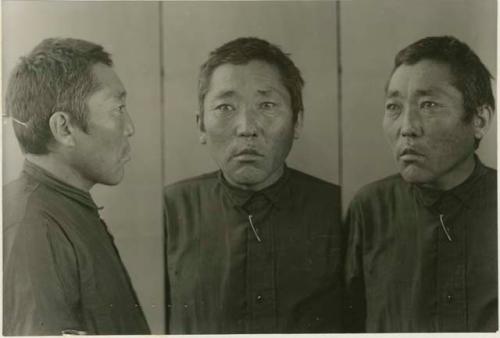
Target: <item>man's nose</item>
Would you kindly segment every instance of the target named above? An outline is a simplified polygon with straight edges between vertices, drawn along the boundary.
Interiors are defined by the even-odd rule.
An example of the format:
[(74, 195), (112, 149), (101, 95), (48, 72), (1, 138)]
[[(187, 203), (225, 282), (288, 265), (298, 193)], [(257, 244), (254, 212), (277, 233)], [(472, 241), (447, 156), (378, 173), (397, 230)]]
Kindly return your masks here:
[(254, 109), (248, 107), (244, 107), (238, 112), (237, 116), (236, 127), (236, 132), (238, 136), (247, 137), (253, 137), (257, 136), (257, 127), (256, 114)]
[(418, 109), (415, 107), (409, 106), (404, 109), (402, 114), (401, 125), (401, 135), (405, 137), (417, 137), (422, 135), (422, 131), (421, 118)]
[(127, 111), (125, 114), (125, 126), (124, 130), (125, 136), (130, 137), (135, 134), (135, 127), (131, 117), (129, 113)]

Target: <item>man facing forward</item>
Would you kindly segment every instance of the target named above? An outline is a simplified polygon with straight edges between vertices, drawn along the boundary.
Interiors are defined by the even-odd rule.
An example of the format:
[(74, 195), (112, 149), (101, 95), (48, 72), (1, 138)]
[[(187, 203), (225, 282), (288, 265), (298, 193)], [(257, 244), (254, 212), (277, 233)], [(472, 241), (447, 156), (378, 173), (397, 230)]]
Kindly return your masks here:
[(303, 115), (302, 93), (303, 82), (300, 72), (291, 60), (276, 46), (258, 38), (238, 38), (216, 49), (202, 67), (199, 82), (199, 111), (198, 120), (201, 143), (205, 144), (220, 170), (173, 184), (165, 189), (165, 211), (169, 333), (273, 333), (296, 332), (331, 332), (340, 330), (340, 210), (339, 187), (287, 167), (285, 161), (294, 139), (299, 136)]
[(369, 185), (362, 189), (352, 201), (348, 214), (349, 239), (346, 266), (348, 287), (351, 297), (351, 319), (356, 318), (368, 332), (433, 331), (496, 331), (498, 326), (497, 291), (497, 206), (496, 171), (483, 165), (475, 153), (493, 118), (495, 104), (491, 88), (490, 74), (477, 56), (468, 46), (454, 38), (445, 36), (425, 38), (410, 45), (397, 54), (393, 71), (386, 89), (386, 100), (383, 127), (399, 168), (399, 173)]
[(13, 119), (15, 133), (26, 158), (21, 177), (4, 187), (3, 260), (3, 329), (5, 335), (58, 335), (62, 333), (83, 334), (148, 334), (149, 329), (126, 271), (106, 226), (99, 216), (98, 208), (89, 194), (90, 188), (96, 184), (116, 185), (123, 179), (124, 165), (130, 158), (128, 138), (134, 134), (134, 126), (126, 108), (126, 93), (122, 83), (113, 69), (109, 54), (100, 46), (86, 41), (74, 39), (45, 39), (17, 65), (9, 82), (6, 97), (7, 112)]

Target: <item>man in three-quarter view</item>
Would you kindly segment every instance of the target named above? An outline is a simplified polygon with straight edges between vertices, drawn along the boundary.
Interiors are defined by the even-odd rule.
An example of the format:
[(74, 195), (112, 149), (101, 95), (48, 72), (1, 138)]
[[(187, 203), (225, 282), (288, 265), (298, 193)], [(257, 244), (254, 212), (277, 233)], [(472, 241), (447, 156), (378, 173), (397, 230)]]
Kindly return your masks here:
[(476, 54), (465, 44), (453, 37), (442, 36), (424, 38), (401, 50), (395, 58), (395, 65), (386, 88), (385, 114), (383, 120), (383, 129), (390, 144), (400, 173), (368, 185), (359, 192), (350, 205), (346, 222), (349, 233), (346, 264), (346, 277), (349, 299), (346, 317), (353, 329), (374, 332), (496, 331), (498, 326), (497, 255), (497, 181), (496, 170), (486, 167), (475, 153), (494, 116), (495, 103), (491, 87), (491, 75)]
[(113, 334), (149, 334), (149, 329), (130, 280), (109, 232), (89, 192), (96, 183), (116, 185), (123, 179), (124, 165), (130, 158), (129, 138), (134, 132), (134, 127), (126, 108), (126, 93), (122, 83), (113, 69), (110, 55), (100, 46), (83, 40), (71, 39), (45, 39), (33, 51), (22, 59), (12, 73), (6, 93), (6, 111), (13, 121), (14, 130), (25, 157), (24, 167), (19, 178), (3, 187), (3, 335)]
[(331, 332), (339, 331), (341, 306), (340, 205), (339, 187), (288, 167), (285, 163), (294, 139), (299, 136), (303, 117), (302, 88), (304, 83), (299, 70), (288, 56), (277, 47), (259, 38), (238, 38), (216, 49), (202, 66), (199, 81), (199, 113), (197, 117), (201, 143), (205, 144), (220, 170), (166, 186), (164, 197), (166, 241), (168, 333), (244, 333)]

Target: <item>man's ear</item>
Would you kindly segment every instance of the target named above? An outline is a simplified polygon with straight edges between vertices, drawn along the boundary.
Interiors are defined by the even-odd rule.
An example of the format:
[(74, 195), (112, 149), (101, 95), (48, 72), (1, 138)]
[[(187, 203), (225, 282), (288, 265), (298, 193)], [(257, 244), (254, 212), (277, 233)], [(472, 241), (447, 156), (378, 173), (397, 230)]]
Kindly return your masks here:
[(488, 105), (483, 105), (477, 108), (472, 121), (474, 129), (474, 135), (476, 139), (482, 139), (486, 134), (492, 122), (494, 113), (492, 107)]
[(295, 122), (294, 129), (294, 139), (299, 139), (302, 131), (303, 125), (303, 111), (299, 111), (297, 115), (297, 118)]
[(196, 115), (196, 122), (198, 127), (199, 133), (199, 142), (202, 144), (206, 144), (207, 142), (205, 128), (202, 115), (201, 116), (200, 112), (197, 112)]
[(49, 119), (49, 126), (55, 141), (63, 145), (71, 147), (75, 145), (74, 135), (73, 134), (74, 128), (70, 122), (70, 117), (67, 113), (58, 111), (51, 115)]

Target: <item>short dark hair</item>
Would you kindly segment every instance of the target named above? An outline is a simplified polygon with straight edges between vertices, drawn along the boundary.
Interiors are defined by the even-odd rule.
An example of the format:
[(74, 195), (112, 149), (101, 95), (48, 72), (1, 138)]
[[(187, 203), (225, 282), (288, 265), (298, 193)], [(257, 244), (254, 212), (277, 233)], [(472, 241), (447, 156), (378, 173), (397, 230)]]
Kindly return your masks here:
[(437, 36), (435, 37), (427, 37), (417, 41), (404, 48), (396, 55), (395, 59), (393, 73), (401, 64), (412, 65), (422, 60), (427, 59), (443, 63), (449, 65), (451, 72), (455, 79), (454, 85), (463, 95), (465, 115), (464, 121), (469, 122), (472, 120), (477, 108), (486, 105), (490, 106), (494, 111), (495, 103), (491, 85), (492, 76), (480, 59), (468, 45), (451, 36)]
[(44, 40), (39, 44), (26, 56), (22, 58), (11, 75), (6, 93), (6, 113), (14, 119), (14, 130), (23, 152), (35, 154), (47, 154), (49, 151), (47, 146), (52, 139), (52, 135), (49, 125), (49, 120), (54, 112), (63, 111), (69, 114), (72, 121), (84, 131), (87, 132), (87, 112), (86, 99), (100, 86), (92, 72), (92, 66), (98, 63), (112, 66), (112, 61), (108, 52), (104, 51), (102, 46), (83, 40), (68, 38), (50, 38)]
[(253, 60), (258, 60), (266, 62), (278, 68), (283, 84), (290, 94), (293, 117), (295, 123), (299, 112), (303, 111), (302, 89), (304, 85), (304, 81), (299, 70), (290, 58), (288, 54), (284, 53), (279, 47), (259, 38), (253, 37), (242, 37), (228, 42), (211, 52), (207, 61), (201, 67), (198, 86), (198, 96), (200, 112), (202, 119), (201, 124), (203, 129), (203, 106), (205, 97), (208, 91), (211, 78), (213, 71), (218, 67), (226, 63), (238, 65), (245, 64)]

